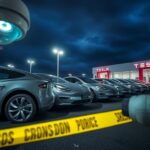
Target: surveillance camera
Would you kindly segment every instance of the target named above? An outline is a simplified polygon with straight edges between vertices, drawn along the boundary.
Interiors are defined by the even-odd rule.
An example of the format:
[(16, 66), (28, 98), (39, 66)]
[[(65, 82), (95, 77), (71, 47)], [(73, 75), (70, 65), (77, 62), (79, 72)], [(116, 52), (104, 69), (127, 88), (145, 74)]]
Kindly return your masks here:
[(6, 45), (18, 40), (20, 40), (24, 38), (26, 34), (30, 27), (30, 16), (29, 11), (27, 7), (22, 1), (23, 0), (0, 0), (0, 45)]
[(148, 95), (144, 94), (146, 95), (141, 95), (133, 96), (127, 100), (123, 102), (122, 108), (123, 112), (124, 115), (127, 116), (131, 117), (133, 120), (144, 125), (149, 126), (150, 126), (150, 95), (146, 94)]

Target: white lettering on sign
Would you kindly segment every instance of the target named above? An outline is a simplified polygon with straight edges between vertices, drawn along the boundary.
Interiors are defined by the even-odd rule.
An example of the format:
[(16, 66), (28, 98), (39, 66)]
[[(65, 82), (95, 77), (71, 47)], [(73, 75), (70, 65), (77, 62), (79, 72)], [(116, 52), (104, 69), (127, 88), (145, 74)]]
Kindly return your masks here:
[(145, 63), (140, 63), (140, 68), (145, 68)]
[(146, 66), (149, 67), (150, 67), (150, 62), (146, 62)]
[(134, 64), (134, 65), (136, 69), (141, 68), (150, 68), (150, 60), (149, 62), (145, 62), (139, 63)]
[(110, 70), (108, 67), (104, 67), (103, 68), (99, 68), (98, 67), (97, 72), (106, 72)]
[(135, 68), (137, 69), (138, 68), (138, 64), (134, 64)]

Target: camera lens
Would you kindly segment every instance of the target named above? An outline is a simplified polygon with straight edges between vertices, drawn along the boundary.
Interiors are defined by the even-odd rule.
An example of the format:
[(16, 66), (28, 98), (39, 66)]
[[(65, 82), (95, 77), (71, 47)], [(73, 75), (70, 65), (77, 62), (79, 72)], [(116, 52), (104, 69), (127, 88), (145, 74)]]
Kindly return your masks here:
[(23, 34), (21, 30), (16, 26), (15, 25), (5, 21), (0, 21), (0, 38), (1, 36), (0, 41), (0, 45), (4, 44), (3, 45), (9, 44), (15, 41), (20, 39), (21, 38)]
[(28, 9), (24, 3), (23, 4), (22, 0), (0, 0), (0, 45), (6, 45), (19, 40), (23, 39), (26, 35), (26, 34), (30, 27), (30, 15)]

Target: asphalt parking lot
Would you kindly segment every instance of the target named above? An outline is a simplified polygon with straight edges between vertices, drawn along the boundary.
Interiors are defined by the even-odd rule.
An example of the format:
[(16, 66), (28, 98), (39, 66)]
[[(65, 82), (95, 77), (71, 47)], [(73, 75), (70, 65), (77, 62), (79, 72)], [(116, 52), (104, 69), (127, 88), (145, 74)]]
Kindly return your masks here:
[[(3, 149), (26, 150), (24, 149), (33, 150), (34, 147), (34, 149), (39, 150), (43, 149), (46, 150), (50, 149), (53, 150), (61, 150), (59, 149), (68, 150), (89, 150), (93, 149), (98, 150), (127, 150), (125, 149), (132, 150), (149, 150), (150, 148), (150, 127), (145, 127), (139, 124), (132, 122), (133, 123), (128, 123), (126, 124), (108, 128), (100, 130), (84, 133), (71, 136), (54, 139), (22, 145), (17, 146), (8, 148)], [(97, 113), (102, 112), (106, 112), (119, 109), (121, 108), (121, 102), (123, 101), (112, 101), (110, 102), (106, 102), (89, 104), (82, 106), (66, 106), (53, 108), (51, 111), (44, 113), (38, 115), (31, 123), (32, 124), (54, 120), (58, 120), (66, 118), (71, 118), (76, 116), (80, 116), (84, 115)], [(20, 126), (17, 124), (13, 124), (4, 120), (1, 120), (0, 125), (0, 129), (4, 129), (6, 128)], [(24, 124), (22, 125), (26, 125), (28, 124)]]

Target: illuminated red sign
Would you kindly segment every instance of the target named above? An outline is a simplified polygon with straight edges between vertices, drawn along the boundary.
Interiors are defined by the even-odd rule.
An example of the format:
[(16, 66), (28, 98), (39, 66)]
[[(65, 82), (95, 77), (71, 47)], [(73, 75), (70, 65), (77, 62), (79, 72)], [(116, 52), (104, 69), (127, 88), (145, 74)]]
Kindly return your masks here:
[(141, 68), (150, 68), (150, 61), (146, 62), (143, 62), (134, 64), (134, 65), (136, 69)]
[(98, 67), (97, 72), (106, 72), (111, 70), (107, 67), (101, 67), (103, 68), (99, 68)]

